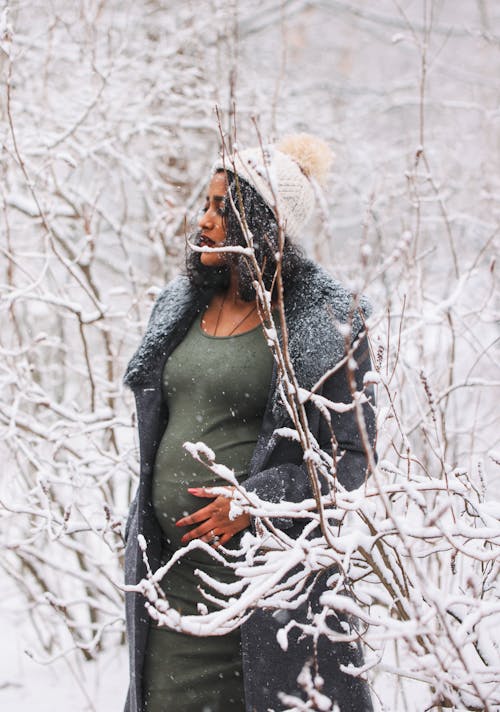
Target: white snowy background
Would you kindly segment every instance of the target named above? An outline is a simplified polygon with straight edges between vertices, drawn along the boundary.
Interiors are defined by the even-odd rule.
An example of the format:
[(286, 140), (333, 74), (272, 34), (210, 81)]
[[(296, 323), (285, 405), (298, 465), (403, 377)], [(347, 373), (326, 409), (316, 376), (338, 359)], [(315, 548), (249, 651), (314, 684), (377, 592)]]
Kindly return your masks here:
[[(241, 146), (257, 143), (256, 126), (266, 141), (297, 130), (317, 134), (330, 143), (336, 156), (321, 208), (303, 242), (309, 254), (375, 304), (370, 333), (378, 378), (379, 458), (388, 473), (464, 482), (478, 499), (476, 548), (455, 566), (449, 549), (440, 560), (435, 551), (457, 534), (455, 516), (472, 514), (414, 498), (427, 525), (446, 520), (450, 528), (421, 550), (426, 576), (444, 600), (453, 593), (467, 612), (471, 600), (480, 601), (474, 624), (450, 636), (457, 657), (441, 641), (429, 657), (408, 650), (392, 630), (380, 664), (369, 671), (379, 710), (420, 712), (432, 705), (432, 670), (450, 667), (450, 679), (476, 681), (484, 696), (481, 709), (495, 709), (499, 685), (497, 569), (499, 468), (497, 255), (500, 224), (500, 5), (494, 0), (267, 0), (243, 2), (236, 0), (56, 0), (0, 2), (1, 262), (1, 456), (0, 709), (121, 711), (127, 686), (127, 660), (124, 642), (122, 575), (123, 525), (138, 478), (138, 452), (132, 395), (120, 385), (125, 365), (138, 343), (155, 295), (182, 267), (186, 232), (205, 192), (208, 171), (219, 147), (218, 105), (224, 132)], [(480, 671), (468, 651), (460, 669), (458, 651), (478, 639), (489, 669)], [(468, 709), (469, 688), (454, 709)], [(374, 615), (387, 605), (383, 596), (374, 603)]]

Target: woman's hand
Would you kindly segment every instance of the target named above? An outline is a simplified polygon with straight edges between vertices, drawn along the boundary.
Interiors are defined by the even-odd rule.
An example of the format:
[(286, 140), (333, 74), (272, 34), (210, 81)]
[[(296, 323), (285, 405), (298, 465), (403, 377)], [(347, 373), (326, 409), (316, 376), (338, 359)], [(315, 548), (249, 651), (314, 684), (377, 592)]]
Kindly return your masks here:
[[(245, 513), (233, 519), (229, 519), (229, 514), (231, 499), (223, 496), (217, 496), (211, 503), (192, 514), (177, 521), (176, 526), (181, 527), (199, 524), (181, 538), (181, 542), (185, 544), (198, 537), (203, 541), (210, 543), (216, 548), (221, 545), (225, 545), (235, 534), (250, 526), (250, 516)], [(213, 499), (214, 495), (210, 492), (210, 488), (189, 488), (188, 492), (194, 496)]]

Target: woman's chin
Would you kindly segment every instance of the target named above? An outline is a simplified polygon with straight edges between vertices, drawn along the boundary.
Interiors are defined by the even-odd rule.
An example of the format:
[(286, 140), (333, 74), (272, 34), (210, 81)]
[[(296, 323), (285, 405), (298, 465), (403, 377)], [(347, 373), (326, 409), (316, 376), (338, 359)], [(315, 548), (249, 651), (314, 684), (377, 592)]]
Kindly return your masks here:
[(202, 252), (200, 257), (200, 261), (204, 266), (211, 267), (220, 267), (224, 264), (224, 260), (217, 254), (211, 254), (208, 252)]

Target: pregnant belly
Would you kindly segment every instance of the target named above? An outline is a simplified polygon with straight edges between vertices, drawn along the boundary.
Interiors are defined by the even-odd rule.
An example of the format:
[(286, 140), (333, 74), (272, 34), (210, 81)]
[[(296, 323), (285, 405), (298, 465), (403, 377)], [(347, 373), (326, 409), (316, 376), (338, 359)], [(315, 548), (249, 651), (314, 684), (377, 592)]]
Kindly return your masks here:
[(167, 546), (172, 552), (183, 546), (180, 540), (189, 528), (176, 526), (176, 520), (188, 515), (209, 504), (213, 500), (196, 497), (187, 492), (187, 488), (209, 486), (214, 484), (212, 479), (208, 478), (203, 482), (198, 479), (195, 481), (185, 473), (169, 471), (167, 480), (164, 472), (162, 478), (155, 478), (153, 485), (153, 504), (156, 515), (165, 536)]
[[(152, 501), (156, 516), (165, 536), (165, 544), (173, 552), (182, 546), (181, 538), (186, 532), (194, 527), (177, 527), (175, 523), (179, 519), (207, 506), (213, 500), (194, 496), (187, 491), (187, 488), (221, 486), (228, 484), (218, 477), (202, 464), (193, 459), (183, 448), (181, 444), (166, 440), (160, 444), (155, 463), (153, 480)], [(208, 443), (215, 451), (217, 461), (233, 469), (238, 480), (244, 479), (249, 461), (253, 452), (255, 441), (247, 442), (240, 442), (236, 444), (225, 444), (216, 449), (212, 443)], [(209, 557), (201, 552), (193, 552), (190, 556), (191, 560), (208, 561)], [(228, 548), (234, 547), (237, 542), (233, 539), (227, 544)]]

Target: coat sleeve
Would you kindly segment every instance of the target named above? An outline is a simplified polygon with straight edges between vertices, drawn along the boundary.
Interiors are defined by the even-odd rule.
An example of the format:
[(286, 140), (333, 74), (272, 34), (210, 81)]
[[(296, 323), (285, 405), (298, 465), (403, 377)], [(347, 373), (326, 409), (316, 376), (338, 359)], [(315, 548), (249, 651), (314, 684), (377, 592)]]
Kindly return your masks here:
[[(356, 489), (364, 482), (367, 471), (367, 460), (354, 409), (340, 413), (330, 411), (332, 427), (338, 444), (337, 457), (337, 476), (341, 484), (348, 490)], [(249, 477), (244, 483), (246, 490), (257, 493), (260, 499), (271, 502), (287, 501), (298, 502), (313, 496), (305, 464), (299, 464), (290, 462), (272, 466)], [(369, 441), (376, 459), (375, 442), (376, 435), (373, 386), (363, 386), (364, 375), (372, 369), (367, 338), (363, 335), (354, 351), (353, 356), (357, 364), (355, 372), (356, 390), (363, 390), (370, 401), (362, 405), (364, 419)], [(352, 399), (349, 387), (347, 365), (330, 376), (323, 385), (322, 395), (333, 402), (350, 403)], [(332, 453), (330, 429), (321, 415), (318, 442), (321, 449), (331, 455)], [(291, 518), (272, 518), (273, 525), (281, 529), (287, 529), (295, 525)], [(255, 522), (252, 517), (251, 529), (255, 531)]]

